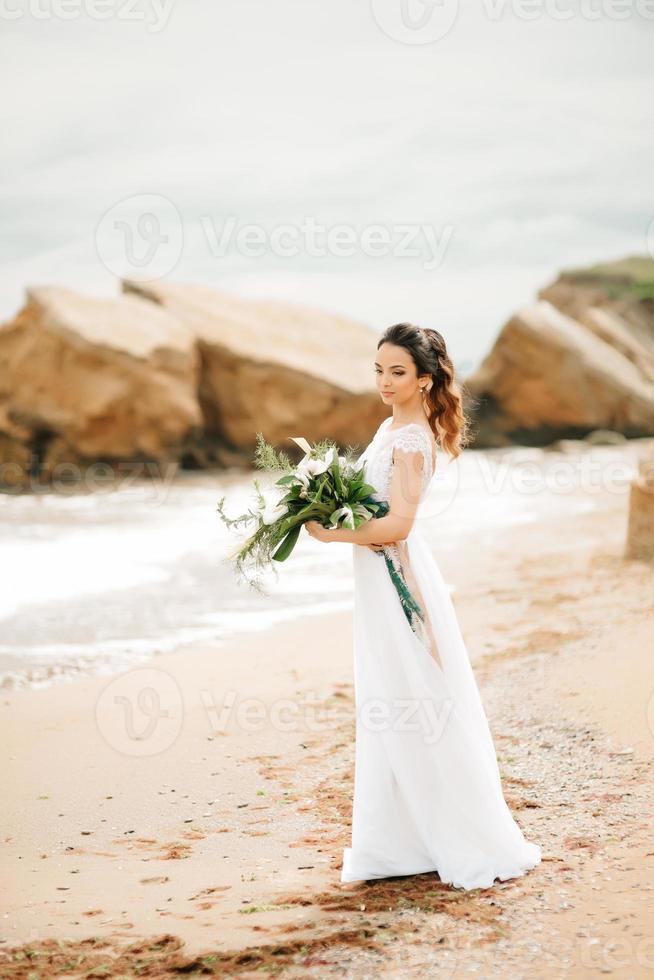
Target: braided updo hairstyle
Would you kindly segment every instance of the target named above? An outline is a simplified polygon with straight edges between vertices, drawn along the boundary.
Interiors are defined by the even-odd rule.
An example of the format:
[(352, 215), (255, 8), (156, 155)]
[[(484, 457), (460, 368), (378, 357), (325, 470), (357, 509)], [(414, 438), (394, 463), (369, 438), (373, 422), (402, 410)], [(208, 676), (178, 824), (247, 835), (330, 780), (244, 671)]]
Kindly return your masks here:
[(454, 366), (448, 354), (443, 336), (436, 329), (419, 327), (410, 323), (399, 323), (386, 328), (377, 345), (377, 350), (385, 342), (407, 349), (416, 365), (417, 375), (431, 375), (431, 380), (423, 390), (424, 405), (430, 427), (434, 433), (438, 444), (453, 458), (458, 457), (469, 440), (469, 421), (464, 412), (461, 390), (455, 378)]

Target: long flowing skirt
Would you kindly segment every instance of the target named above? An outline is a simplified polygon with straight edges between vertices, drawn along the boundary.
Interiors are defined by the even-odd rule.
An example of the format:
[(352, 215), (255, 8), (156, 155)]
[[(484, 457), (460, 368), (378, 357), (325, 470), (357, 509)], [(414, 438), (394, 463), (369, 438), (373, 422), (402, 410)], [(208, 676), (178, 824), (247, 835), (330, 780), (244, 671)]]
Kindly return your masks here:
[(351, 847), (344, 849), (341, 882), (436, 871), (442, 881), (464, 889), (489, 887), (497, 877), (502, 880), (522, 875), (541, 861), (541, 847), (525, 840), (505, 801), (492, 736), (450, 594), (434, 557), (415, 524), (405, 541), (398, 543), (404, 575), (425, 613), (425, 628), (420, 639), (408, 622), (382, 555), (366, 547), (353, 545), (355, 589), (354, 628), (354, 668), (356, 719), (355, 771)]

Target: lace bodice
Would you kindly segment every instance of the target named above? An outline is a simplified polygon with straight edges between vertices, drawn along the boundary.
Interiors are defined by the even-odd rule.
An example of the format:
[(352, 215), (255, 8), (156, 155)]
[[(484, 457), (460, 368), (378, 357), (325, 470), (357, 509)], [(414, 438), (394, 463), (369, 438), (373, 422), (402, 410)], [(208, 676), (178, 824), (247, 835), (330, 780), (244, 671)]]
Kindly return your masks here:
[(423, 425), (416, 423), (410, 423), (397, 429), (391, 430), (392, 417), (388, 417), (382, 424), (358, 461), (365, 463), (365, 475), (367, 482), (375, 488), (374, 498), (390, 502), (390, 489), (392, 477), (392, 460), (394, 447), (403, 451), (414, 452), (421, 452), (423, 456), (422, 483), (420, 499), (424, 499), (433, 474), (434, 461), (432, 448), (433, 442)]

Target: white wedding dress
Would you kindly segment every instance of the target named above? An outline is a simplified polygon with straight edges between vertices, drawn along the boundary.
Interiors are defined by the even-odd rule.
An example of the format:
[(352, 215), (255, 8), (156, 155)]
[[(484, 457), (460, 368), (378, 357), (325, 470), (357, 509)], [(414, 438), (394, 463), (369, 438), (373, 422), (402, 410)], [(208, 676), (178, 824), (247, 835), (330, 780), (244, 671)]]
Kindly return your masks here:
[[(504, 799), (493, 740), (449, 591), (416, 519), (406, 539), (392, 546), (411, 592), (426, 614), (420, 638), (408, 621), (382, 554), (364, 546), (354, 545), (354, 668), (356, 719), (355, 771), (351, 847), (344, 848), (341, 882), (437, 871), (442, 882), (465, 889), (490, 887), (494, 880), (518, 877), (541, 862), (541, 847), (525, 840)], [(433, 479), (433, 441), (426, 426), (414, 423), (392, 430), (390, 417), (385, 420), (361, 456), (367, 482), (375, 488), (375, 498), (389, 501), (393, 448), (422, 453), (423, 460), (421, 504)]]

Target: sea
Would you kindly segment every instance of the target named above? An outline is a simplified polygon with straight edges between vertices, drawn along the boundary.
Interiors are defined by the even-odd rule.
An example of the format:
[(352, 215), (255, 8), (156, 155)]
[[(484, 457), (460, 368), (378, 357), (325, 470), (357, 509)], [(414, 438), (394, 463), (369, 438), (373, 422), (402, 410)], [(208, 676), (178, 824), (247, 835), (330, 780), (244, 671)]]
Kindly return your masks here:
[[(261, 576), (258, 591), (237, 575), (230, 554), (244, 539), (246, 532), (227, 527), (217, 510), (220, 499), (226, 516), (233, 518), (256, 505), (253, 480), (256, 476), (268, 500), (279, 498), (272, 473), (252, 472), (183, 472), (156, 479), (127, 475), (100, 489), (32, 487), (31, 493), (0, 494), (0, 542), (5, 580), (0, 595), (0, 687), (46, 687), (87, 674), (112, 674), (145, 663), (163, 652), (205, 644), (218, 651), (236, 635), (268, 630), (276, 624), (301, 617), (324, 616), (353, 609), (354, 586), (351, 544), (318, 542), (303, 531), (289, 558)], [(414, 525), (427, 542), (440, 568), (455, 553), (471, 557), (499, 540), (509, 528), (523, 525), (526, 535), (535, 523), (607, 508), (608, 494), (621, 494), (626, 512), (630, 482), (637, 471), (640, 444), (651, 440), (632, 440), (621, 446), (589, 446), (580, 442), (574, 451), (520, 447), (492, 450), (467, 449), (457, 460), (448, 461), (443, 453)]]
[[(0, 321), (12, 320), (31, 286), (60, 285), (91, 296), (118, 296), (121, 278), (199, 283), (247, 297), (294, 302), (354, 318), (376, 333), (404, 319), (440, 330), (462, 378), (479, 366), (508, 317), (564, 269), (654, 251), (654, 142), (652, 132), (654, 20), (643, 3), (571, 2), (372, 0), (220, 0), (112, 0), (108, 3), (16, 0), (3, 11), (0, 39), (3, 129), (0, 195)], [(171, 481), (139, 479), (89, 493), (36, 487), (27, 495), (0, 494), (0, 535), (6, 583), (0, 592), (0, 664), (5, 683), (47, 684), (87, 669), (112, 671), (188, 642), (224, 643), (234, 632), (266, 628), (280, 619), (351, 607), (351, 547), (321, 545), (305, 536), (264, 597), (238, 586), (222, 555), (233, 543), (214, 509), (223, 492), (237, 514), (249, 499), (252, 474), (180, 473)], [(593, 495), (488, 490), (487, 454), (469, 452), (457, 468), (456, 494), (436, 480), (433, 499), (437, 518), (424, 523), (437, 549), (459, 548), (473, 538), (562, 508), (596, 506)], [(516, 448), (509, 471), (522, 465)]]

